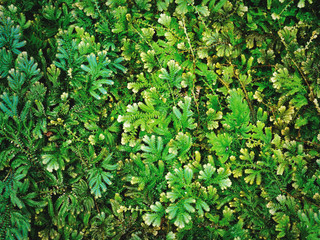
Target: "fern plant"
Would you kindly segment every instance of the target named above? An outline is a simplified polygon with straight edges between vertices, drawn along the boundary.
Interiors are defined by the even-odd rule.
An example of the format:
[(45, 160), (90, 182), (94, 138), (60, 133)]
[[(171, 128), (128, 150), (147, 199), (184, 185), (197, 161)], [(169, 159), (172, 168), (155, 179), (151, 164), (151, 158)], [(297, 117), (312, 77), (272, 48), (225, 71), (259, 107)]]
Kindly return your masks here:
[(320, 144), (319, 121), (319, 8), (316, 1), (204, 0), (199, 1), (165, 0), (105, 1), (88, 0), (48, 1), (27, 1), (5, 0), (0, 10), (0, 239), (257, 239), (319, 239), (319, 148)]

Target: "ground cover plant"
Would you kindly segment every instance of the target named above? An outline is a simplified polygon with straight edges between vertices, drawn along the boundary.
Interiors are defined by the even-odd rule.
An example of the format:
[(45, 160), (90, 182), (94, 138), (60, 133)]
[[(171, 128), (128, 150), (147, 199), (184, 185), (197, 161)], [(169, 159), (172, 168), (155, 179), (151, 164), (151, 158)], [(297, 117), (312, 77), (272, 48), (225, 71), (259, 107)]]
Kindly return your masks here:
[(320, 239), (320, 70), (320, 8), (317, 1), (309, 0), (108, 0), (76, 0), (36, 1), (1, 0), (0, 12), (0, 239), (262, 239)]

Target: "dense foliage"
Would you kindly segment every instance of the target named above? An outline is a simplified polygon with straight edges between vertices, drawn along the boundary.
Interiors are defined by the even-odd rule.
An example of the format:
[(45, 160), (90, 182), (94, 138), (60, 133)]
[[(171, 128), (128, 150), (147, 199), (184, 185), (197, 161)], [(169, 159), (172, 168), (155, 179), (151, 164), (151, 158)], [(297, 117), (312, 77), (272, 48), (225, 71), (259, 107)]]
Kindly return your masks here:
[(278, 239), (320, 239), (320, 52), (320, 7), (316, 0), (106, 0), (79, 0), (35, 1), (1, 0), (0, 12), (0, 239)]

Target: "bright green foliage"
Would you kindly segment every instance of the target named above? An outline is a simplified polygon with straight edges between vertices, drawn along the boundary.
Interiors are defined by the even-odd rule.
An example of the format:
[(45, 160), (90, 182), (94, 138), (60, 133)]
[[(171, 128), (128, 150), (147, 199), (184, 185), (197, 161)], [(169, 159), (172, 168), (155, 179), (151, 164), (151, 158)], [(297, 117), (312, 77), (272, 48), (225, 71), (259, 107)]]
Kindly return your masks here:
[(7, 76), (12, 65), (13, 59), (11, 51), (7, 50), (4, 48), (3, 47), (0, 51), (1, 60), (0, 61), (1, 66), (0, 67), (0, 73), (2, 78)]
[[(92, 159), (90, 163), (96, 166), (91, 168), (88, 171), (88, 179), (89, 187), (91, 188), (91, 192), (97, 197), (101, 197), (101, 191), (104, 192), (107, 190), (106, 184), (111, 185), (112, 183), (110, 179), (111, 178), (113, 178), (113, 175), (107, 171), (115, 170), (117, 167), (117, 165), (113, 165), (109, 164), (109, 163), (111, 159), (111, 155), (110, 155), (103, 160), (104, 150), (97, 156), (98, 157)], [(101, 161), (100, 165), (96, 165), (97, 164), (100, 162)], [(91, 147), (89, 151), (93, 148)]]
[(99, 77), (108, 77), (110, 76), (112, 71), (110, 70), (103, 70), (107, 65), (109, 63), (107, 58), (106, 57), (106, 53), (107, 52), (98, 54), (98, 56), (95, 56), (95, 54), (91, 54), (87, 56), (87, 60), (90, 66), (82, 65), (81, 64), (81, 68), (89, 74), (89, 78), (86, 78), (86, 82), (90, 82), (88, 83), (93, 85), (89, 88), (89, 93), (98, 100), (102, 99), (96, 91), (97, 89), (102, 94), (107, 94), (107, 90), (102, 86), (105, 84), (110, 85), (114, 84), (112, 83), (114, 82), (108, 79), (100, 79), (98, 80)]
[(159, 76), (160, 79), (162, 79), (167, 82), (170, 87), (173, 86), (180, 88), (181, 88), (181, 79), (182, 81), (181, 72), (181, 67), (173, 60), (172, 60), (168, 62), (168, 66), (169, 72), (165, 69), (161, 69), (161, 73)]
[(173, 108), (173, 112), (177, 119), (178, 119), (179, 123), (176, 123), (176, 125), (182, 125), (183, 132), (184, 131), (186, 131), (188, 129), (192, 130), (192, 129), (196, 128), (197, 124), (195, 123), (193, 118), (188, 118), (190, 117), (194, 114), (193, 113), (190, 109), (191, 103), (191, 99), (190, 97), (186, 97), (185, 96), (184, 101), (185, 102), (179, 101), (178, 105), (182, 110), (182, 114), (181, 112), (178, 108), (174, 106)]
[(232, 112), (232, 113), (225, 116), (223, 123), (226, 129), (230, 130), (230, 131), (235, 133), (235, 134), (243, 137), (247, 137), (248, 130), (249, 132), (251, 128), (249, 124), (250, 118), (250, 111), (248, 106), (246, 102), (244, 102), (242, 96), (241, 98), (240, 92), (235, 90), (231, 90), (230, 92), (229, 103), (229, 107)]
[(210, 108), (209, 109), (206, 113), (208, 117), (207, 116), (208, 122), (208, 126), (207, 126), (209, 130), (217, 129), (219, 126), (219, 122), (215, 120), (219, 120), (222, 119), (222, 112), (220, 111), (216, 112), (214, 109)]
[(161, 219), (165, 213), (165, 209), (163, 207), (160, 202), (156, 202), (155, 205), (151, 205), (150, 208), (154, 213), (144, 215), (144, 221), (145, 221), (147, 225), (151, 225), (151, 224), (156, 227), (159, 227), (161, 223)]
[(141, 149), (144, 153), (142, 155), (146, 162), (152, 163), (156, 161), (161, 160), (166, 162), (171, 160), (177, 155), (173, 153), (169, 153), (169, 148), (168, 143), (164, 148), (164, 144), (162, 138), (159, 136), (157, 139), (157, 143), (154, 135), (152, 135), (150, 139), (148, 136), (144, 136), (143, 141), (144, 142), (150, 146), (142, 145), (141, 144)]
[(183, 160), (187, 158), (187, 154), (190, 149), (192, 145), (192, 139), (190, 135), (188, 134), (184, 134), (181, 132), (179, 132), (175, 139), (171, 139), (168, 145), (169, 145), (169, 153), (171, 153), (177, 155), (180, 160)]
[(1, 101), (0, 106), (0, 107), (3, 112), (10, 117), (15, 118), (16, 118), (18, 114), (17, 111), (18, 100), (18, 96), (14, 95), (13, 94), (12, 100), (11, 100), (9, 95), (5, 92), (1, 96), (2, 101), (3, 99), (3, 104)]
[(320, 179), (320, 92), (319, 3), (311, 0), (198, 0), (157, 0), (108, 1), (87, 0), (31, 1), (3, 0), (0, 12), (0, 239), (135, 239), (320, 239), (320, 197), (319, 193)]
[(142, 161), (141, 156), (139, 153), (135, 155), (131, 154), (131, 160), (125, 163), (123, 170), (124, 172), (128, 172), (126, 179), (133, 186), (127, 186), (128, 191), (126, 192), (126, 196), (135, 197), (143, 197), (147, 201), (153, 201), (155, 197), (159, 197), (159, 195), (165, 186), (164, 182), (164, 177), (165, 163), (161, 160), (155, 163), (151, 163), (148, 158), (143, 160)]
[(22, 47), (27, 43), (24, 41), (20, 41), (21, 33), (20, 27), (19, 25), (15, 25), (14, 21), (8, 16), (1, 14), (0, 19), (0, 48), (8, 50), (13, 53), (18, 55), (21, 51), (18, 49)]
[(221, 159), (222, 162), (225, 162), (228, 158), (230, 154), (231, 150), (231, 146), (233, 139), (228, 133), (221, 134), (215, 135), (213, 131), (209, 136), (208, 134), (209, 141), (212, 145), (212, 148)]
[[(232, 184), (231, 180), (227, 177), (230, 175), (230, 172), (223, 168), (219, 168), (217, 171), (217, 174), (215, 173), (216, 169), (209, 163), (205, 165), (204, 165), (202, 170), (199, 173), (199, 179), (204, 180), (206, 185), (213, 184), (219, 184), (219, 187), (223, 190), (224, 190), (231, 186)], [(216, 175), (218, 176), (213, 176)]]
[[(192, 219), (190, 214), (194, 213), (196, 211), (195, 208), (196, 200), (193, 196), (192, 190), (192, 186), (193, 170), (187, 167), (183, 169), (179, 168), (174, 170), (174, 173), (169, 172), (166, 176), (168, 187), (171, 188), (171, 192), (167, 192), (167, 199), (172, 203), (167, 207), (166, 212), (168, 215), (169, 220), (174, 218), (174, 224), (179, 228), (184, 228), (190, 221)], [(207, 212), (210, 208), (206, 203), (201, 200), (198, 200), (201, 202), (197, 204), (197, 208), (202, 210), (203, 205)]]

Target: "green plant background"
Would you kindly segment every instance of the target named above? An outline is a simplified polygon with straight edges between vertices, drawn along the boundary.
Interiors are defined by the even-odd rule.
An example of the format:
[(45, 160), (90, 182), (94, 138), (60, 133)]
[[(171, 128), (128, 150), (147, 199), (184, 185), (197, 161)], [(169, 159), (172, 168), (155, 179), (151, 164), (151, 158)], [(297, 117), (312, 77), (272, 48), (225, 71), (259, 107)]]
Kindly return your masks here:
[(316, 0), (108, 0), (81, 0), (33, 1), (1, 0), (0, 10), (0, 239), (270, 239), (320, 239), (320, 108), (319, 104), (320, 94), (320, 8)]

